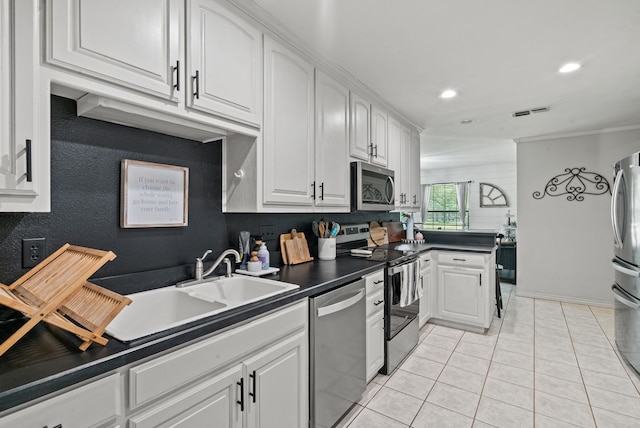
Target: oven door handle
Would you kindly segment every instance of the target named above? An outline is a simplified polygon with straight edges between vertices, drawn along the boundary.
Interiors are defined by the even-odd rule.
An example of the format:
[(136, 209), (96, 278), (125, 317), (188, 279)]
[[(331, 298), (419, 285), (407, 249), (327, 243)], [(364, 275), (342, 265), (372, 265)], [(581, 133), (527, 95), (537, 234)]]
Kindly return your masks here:
[[(633, 297), (629, 295), (626, 291), (620, 288), (617, 284), (613, 284), (611, 287), (615, 299), (629, 307), (633, 309), (640, 309), (640, 303), (635, 301), (630, 300), (630, 296), (632, 299)], [(638, 299), (633, 299), (636, 300)]]
[(317, 316), (321, 317), (335, 313), (345, 309), (355, 304), (363, 298), (364, 294), (364, 289), (360, 289), (356, 294), (348, 298), (327, 306), (321, 307), (317, 309)]

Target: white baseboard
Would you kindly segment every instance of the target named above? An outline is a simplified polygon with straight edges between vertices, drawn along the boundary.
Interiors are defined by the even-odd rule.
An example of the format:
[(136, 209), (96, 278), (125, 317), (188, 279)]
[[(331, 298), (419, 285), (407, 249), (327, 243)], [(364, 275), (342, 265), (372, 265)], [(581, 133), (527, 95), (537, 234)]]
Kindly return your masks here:
[(561, 302), (577, 304), (610, 308), (614, 308), (613, 301), (607, 302), (596, 300), (583, 299), (581, 298), (541, 293), (521, 290), (519, 287), (515, 287), (516, 291), (516, 296), (521, 297), (533, 298), (540, 299), (557, 301)]

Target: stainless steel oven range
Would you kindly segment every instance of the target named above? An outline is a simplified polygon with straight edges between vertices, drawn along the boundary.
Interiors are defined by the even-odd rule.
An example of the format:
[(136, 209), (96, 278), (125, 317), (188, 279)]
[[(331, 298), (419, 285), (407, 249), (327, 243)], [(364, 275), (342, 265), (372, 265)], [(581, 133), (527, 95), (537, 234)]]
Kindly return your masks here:
[(344, 225), (337, 237), (337, 252), (339, 256), (367, 258), (372, 261), (385, 262), (385, 297), (384, 320), (385, 342), (385, 363), (380, 373), (392, 374), (418, 343), (419, 333), (419, 300), (422, 294), (420, 275), (420, 263), (417, 253), (413, 251), (403, 251), (396, 249), (401, 243), (395, 243), (374, 247), (368, 247), (369, 228), (367, 224)]

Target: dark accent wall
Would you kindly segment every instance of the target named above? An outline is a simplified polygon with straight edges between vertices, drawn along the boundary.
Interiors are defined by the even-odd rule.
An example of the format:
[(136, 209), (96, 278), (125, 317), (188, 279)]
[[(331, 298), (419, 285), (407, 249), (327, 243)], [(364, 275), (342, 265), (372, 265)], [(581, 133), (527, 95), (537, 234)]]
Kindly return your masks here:
[[(51, 102), (51, 213), (0, 214), (0, 281), (8, 285), (28, 270), (21, 267), (21, 242), (23, 238), (45, 237), (47, 255), (66, 243), (113, 251), (118, 257), (96, 272), (96, 277), (117, 277), (131, 273), (184, 266), (172, 274), (160, 273), (156, 276), (170, 282), (176, 276), (187, 277), (194, 261), (207, 247), (218, 253), (228, 246), (226, 220), (221, 211), (221, 143), (217, 142), (206, 144), (87, 118), (77, 117), (75, 101), (53, 96)], [(119, 227), (120, 215), (120, 163), (122, 158), (189, 167), (189, 227), (123, 229)], [(120, 291), (126, 292), (129, 284), (121, 284)]]
[[(9, 284), (29, 270), (21, 267), (22, 238), (46, 237), (46, 253), (50, 254), (65, 243), (113, 251), (118, 257), (100, 269), (91, 280), (122, 294), (171, 284), (193, 276), (194, 261), (207, 249), (212, 249), (214, 258), (229, 246), (237, 248), (238, 231), (248, 230), (253, 234), (259, 234), (261, 225), (275, 225), (277, 236), (294, 228), (307, 234), (314, 257), (317, 244), (311, 233), (311, 221), (323, 218), (343, 223), (377, 220), (399, 220), (399, 213), (314, 214), (223, 214), (221, 208), (222, 151), (220, 142), (203, 143), (77, 116), (75, 101), (53, 96), (51, 102), (51, 213), (0, 213), (0, 282)], [(120, 215), (120, 163), (122, 158), (189, 167), (189, 214), (187, 227), (125, 229), (119, 227)], [(271, 252), (271, 265), (279, 265), (281, 260), (276, 239), (266, 242)]]

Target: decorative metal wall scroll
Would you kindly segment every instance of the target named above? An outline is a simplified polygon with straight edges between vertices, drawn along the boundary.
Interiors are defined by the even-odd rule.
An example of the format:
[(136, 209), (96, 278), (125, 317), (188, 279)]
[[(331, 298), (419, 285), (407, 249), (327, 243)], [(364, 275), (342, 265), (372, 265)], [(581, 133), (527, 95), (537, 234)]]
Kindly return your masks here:
[(509, 205), (508, 199), (504, 191), (497, 186), (493, 184), (485, 183), (480, 183), (480, 207), (508, 207)]
[(607, 193), (611, 194), (611, 189), (608, 181), (602, 175), (592, 172), (586, 172), (586, 167), (565, 168), (565, 173), (553, 177), (546, 185), (543, 193), (537, 191), (532, 194), (535, 199), (542, 199), (545, 195), (554, 196), (560, 196), (567, 195), (567, 201), (584, 201), (584, 195), (601, 195)]

